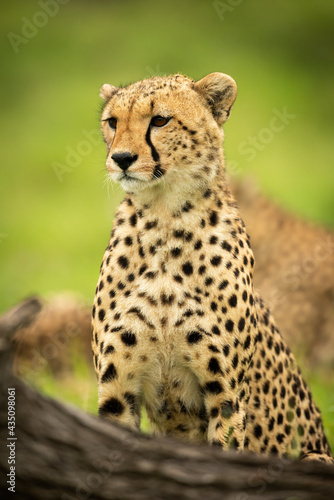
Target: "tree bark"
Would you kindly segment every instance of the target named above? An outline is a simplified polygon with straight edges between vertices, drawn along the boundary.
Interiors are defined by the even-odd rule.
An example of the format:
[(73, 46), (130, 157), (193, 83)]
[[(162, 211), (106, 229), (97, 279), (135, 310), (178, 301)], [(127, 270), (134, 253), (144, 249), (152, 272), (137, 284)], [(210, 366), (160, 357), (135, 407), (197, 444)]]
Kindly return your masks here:
[[(10, 353), (9, 330), (13, 336), (16, 326), (30, 319), (38, 307), (36, 303), (18, 308), (12, 316), (10, 329), (7, 315), (0, 319), (0, 425), (1, 435), (0, 468), (3, 479), (0, 488), (0, 499), (13, 498), (20, 500), (70, 500), (74, 499), (115, 500), (173, 499), (186, 500), (259, 500), (308, 499), (328, 500), (334, 497), (334, 466), (311, 462), (299, 463), (277, 458), (221, 451), (206, 445), (197, 446), (167, 438), (147, 436), (84, 413), (75, 408), (45, 397), (28, 387), (12, 373), (12, 357)], [(15, 388), (15, 409), (16, 413), (15, 448), (15, 495), (8, 491), (7, 478), (9, 449), (6, 445), (8, 441), (7, 408), (8, 388)]]

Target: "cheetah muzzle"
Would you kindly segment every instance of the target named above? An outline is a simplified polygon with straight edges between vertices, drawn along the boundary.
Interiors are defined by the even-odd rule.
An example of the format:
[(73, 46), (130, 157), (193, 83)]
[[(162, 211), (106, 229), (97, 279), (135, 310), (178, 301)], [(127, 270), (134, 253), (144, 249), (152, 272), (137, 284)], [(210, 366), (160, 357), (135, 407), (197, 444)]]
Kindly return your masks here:
[(247, 233), (224, 178), (223, 133), (221, 126), (227, 119), (236, 96), (236, 85), (233, 79), (221, 73), (213, 73), (196, 82), (181, 75), (149, 78), (122, 89), (105, 84), (100, 92), (105, 102), (102, 114), (102, 129), (107, 149), (107, 169), (112, 180), (119, 182), (127, 193), (116, 214), (109, 244), (104, 255), (93, 308), (93, 353), (98, 382), (100, 415), (134, 428), (139, 428), (141, 407), (145, 405), (150, 422), (156, 431), (194, 441), (206, 441), (228, 448), (296, 457), (301, 456), (330, 460), (331, 452), (324, 433), (320, 414), (302, 377), (293, 356), (281, 336), (269, 311), (253, 288), (254, 259)]

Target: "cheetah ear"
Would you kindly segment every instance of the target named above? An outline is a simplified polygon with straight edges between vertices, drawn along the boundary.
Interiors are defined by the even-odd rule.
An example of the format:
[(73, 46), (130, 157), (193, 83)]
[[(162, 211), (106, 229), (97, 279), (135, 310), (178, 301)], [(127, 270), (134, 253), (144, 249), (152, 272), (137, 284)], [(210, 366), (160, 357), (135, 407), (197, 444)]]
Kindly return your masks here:
[(105, 84), (101, 87), (100, 92), (100, 97), (106, 101), (110, 99), (118, 90), (118, 88), (109, 84)]
[(216, 72), (208, 75), (196, 82), (194, 86), (195, 90), (203, 96), (211, 109), (214, 118), (220, 126), (228, 119), (231, 108), (235, 100), (237, 93), (237, 86), (234, 80), (229, 76), (225, 74)]

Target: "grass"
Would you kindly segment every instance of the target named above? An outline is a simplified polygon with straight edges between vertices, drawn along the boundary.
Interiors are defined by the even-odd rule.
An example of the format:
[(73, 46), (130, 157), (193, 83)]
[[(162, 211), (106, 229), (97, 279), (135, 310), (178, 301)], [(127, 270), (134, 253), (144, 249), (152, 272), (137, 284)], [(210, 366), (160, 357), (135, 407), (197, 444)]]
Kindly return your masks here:
[[(222, 12), (220, 2), (204, 2), (200, 0), (157, 2), (150, 0), (119, 2), (93, 2), (74, 0), (59, 7), (59, 12), (14, 52), (8, 33), (24, 34), (25, 19), (31, 22), (41, 8), (39, 3), (19, 1), (3, 6), (0, 27), (3, 35), (1, 47), (2, 79), (0, 131), (2, 138), (2, 162), (0, 190), (0, 311), (34, 292), (41, 295), (69, 290), (81, 293), (85, 300), (92, 301), (103, 251), (107, 243), (114, 213), (123, 193), (116, 187), (109, 195), (103, 186), (105, 153), (101, 139), (87, 140), (87, 132), (98, 130), (99, 88), (105, 81), (118, 85), (159, 74), (167, 74), (180, 71), (196, 79), (214, 71), (224, 71), (236, 79), (239, 89), (238, 99), (225, 129), (226, 135), (225, 149), (228, 162), (238, 166), (241, 174), (256, 177), (263, 190), (290, 210), (307, 218), (330, 226), (334, 226), (333, 120), (332, 105), (334, 4), (325, 0), (297, 2), (283, 0), (277, 5), (249, 0)], [(45, 374), (33, 383), (49, 394), (65, 397), (88, 411), (96, 412), (90, 375), (81, 373), (60, 382)], [(333, 443), (334, 429), (331, 423), (333, 383), (321, 371), (310, 378)], [(271, 120), (277, 111), (281, 112), (285, 109), (295, 117), (268, 140)], [(55, 163), (64, 165), (66, 170), (60, 180), (55, 173)], [(251, 156), (246, 150), (255, 138), (258, 145)]]
[(72, 404), (86, 412), (96, 415), (98, 410), (97, 401), (97, 384), (95, 374), (91, 366), (89, 366), (73, 354), (72, 359), (72, 370), (57, 376), (46, 366), (39, 370), (38, 375), (27, 370), (24, 378), (30, 386), (41, 393), (46, 396), (53, 397), (67, 404)]

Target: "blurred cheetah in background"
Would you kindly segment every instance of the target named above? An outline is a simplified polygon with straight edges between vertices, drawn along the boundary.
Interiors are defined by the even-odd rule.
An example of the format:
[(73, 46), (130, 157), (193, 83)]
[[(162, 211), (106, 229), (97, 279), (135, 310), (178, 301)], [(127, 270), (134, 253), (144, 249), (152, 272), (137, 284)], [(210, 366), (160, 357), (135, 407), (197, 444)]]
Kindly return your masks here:
[(261, 193), (255, 184), (248, 179), (232, 182), (232, 191), (238, 201), (240, 212), (251, 238), (253, 252), (256, 257), (256, 272), (254, 278), (254, 286), (261, 291), (261, 295), (270, 308), (291, 349), (307, 364), (334, 367), (334, 232), (329, 229), (307, 222), (298, 217), (288, 213)]

